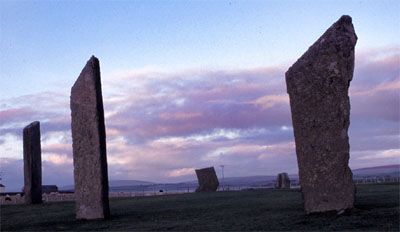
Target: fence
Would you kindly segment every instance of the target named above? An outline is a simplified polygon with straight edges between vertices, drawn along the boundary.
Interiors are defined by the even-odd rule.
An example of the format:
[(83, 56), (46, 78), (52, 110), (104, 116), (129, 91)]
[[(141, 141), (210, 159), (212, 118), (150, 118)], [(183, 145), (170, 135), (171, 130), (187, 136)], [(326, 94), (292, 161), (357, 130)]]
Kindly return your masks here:
[[(108, 194), (110, 198), (137, 197), (166, 195), (177, 194), (191, 193), (195, 192), (197, 186), (189, 185), (191, 186), (184, 186), (174, 187), (170, 186), (165, 188), (159, 188), (160, 186), (155, 187), (151, 186), (137, 186), (133, 189), (124, 189), (124, 191), (112, 191)], [(369, 176), (367, 177), (355, 177), (353, 180), (355, 184), (387, 183), (400, 183), (400, 177), (388, 176)], [(237, 185), (221, 184), (216, 191), (237, 191), (253, 189), (273, 189), (275, 184), (273, 181), (263, 185)], [(73, 192), (62, 192), (44, 193), (42, 196), (43, 201), (47, 202), (74, 201), (74, 196)], [(17, 204), (24, 204), (24, 198), (23, 193), (19, 192), (0, 193), (0, 205)], [(291, 181), (291, 188), (294, 189), (300, 188), (299, 181), (295, 179)]]

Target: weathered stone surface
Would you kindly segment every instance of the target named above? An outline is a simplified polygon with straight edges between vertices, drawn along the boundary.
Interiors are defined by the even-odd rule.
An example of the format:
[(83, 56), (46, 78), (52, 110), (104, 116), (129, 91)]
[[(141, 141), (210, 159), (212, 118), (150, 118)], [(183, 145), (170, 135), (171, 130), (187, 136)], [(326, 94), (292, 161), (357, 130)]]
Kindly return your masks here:
[(30, 204), (35, 204), (42, 203), (42, 179), (41, 156), (41, 143), (40, 126), (40, 122), (36, 121), (30, 124), (23, 129), (23, 144), (24, 166), (24, 183), (25, 203)]
[(215, 192), (217, 189), (219, 185), (219, 183), (214, 167), (210, 167), (206, 168), (200, 169), (195, 170), (198, 180), (199, 186), (196, 190), (196, 192)]
[(348, 134), (350, 107), (348, 92), (349, 85), (353, 75), (354, 63), (354, 50), (357, 39), (350, 16), (343, 16), (330, 27), (286, 73), (287, 90), (289, 94), (299, 170), (300, 183), (304, 199), (305, 209), (307, 213), (349, 209), (353, 207), (355, 193), (355, 189), (352, 179), (352, 172), (348, 166), (349, 156), (349, 141)]
[(72, 122), (73, 155), (74, 163), (75, 194), (76, 202), (76, 219), (104, 219), (110, 217), (108, 191), (109, 193), (106, 149), (106, 140), (104, 116), (101, 85), (99, 61), (96, 57), (92, 56), (82, 71), (71, 90), (70, 102)]
[(287, 173), (279, 173), (277, 176), (277, 178), (275, 188), (282, 189), (290, 189), (290, 181), (289, 177)]

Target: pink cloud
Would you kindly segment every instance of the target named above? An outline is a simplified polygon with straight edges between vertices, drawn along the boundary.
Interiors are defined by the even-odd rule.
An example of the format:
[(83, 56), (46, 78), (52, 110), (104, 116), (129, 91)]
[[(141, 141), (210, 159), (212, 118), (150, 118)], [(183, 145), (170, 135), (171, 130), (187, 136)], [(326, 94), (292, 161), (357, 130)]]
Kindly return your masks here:
[(280, 104), (289, 105), (289, 99), (288, 95), (284, 94), (279, 94), (281, 95), (266, 95), (256, 99), (250, 103), (263, 107), (261, 108), (265, 109), (271, 108), (274, 106)]
[[(273, 174), (283, 171), (294, 173), (298, 171), (291, 127), (291, 118), (284, 76), (285, 68), (281, 67), (240, 70), (193, 70), (169, 73), (148, 69), (124, 73), (119, 77), (104, 79), (103, 92), (106, 120), (107, 148), (110, 179), (139, 179), (153, 181), (182, 181), (194, 177), (191, 173), (193, 168), (226, 164), (226, 176)], [(351, 116), (350, 134), (352, 165), (374, 166), (376, 161), (382, 164), (393, 161), (397, 156), (392, 151), (398, 149), (398, 139), (400, 70), (398, 50), (387, 49), (383, 51), (371, 51), (357, 54), (355, 74), (350, 86)], [(10, 133), (20, 136), (23, 126), (34, 120), (42, 121), (42, 146), (44, 158), (44, 173), (50, 182), (55, 174), (67, 176), (63, 180), (72, 182), (72, 144), (70, 132), (69, 87), (62, 93), (44, 93), (11, 99), (0, 100), (3, 106), (0, 116), (0, 139), (3, 143), (8, 141), (4, 135)], [(4, 163), (8, 168), (21, 166), (21, 161)], [(20, 170), (13, 174), (22, 176)]]
[(34, 116), (36, 112), (32, 109), (28, 107), (24, 107), (20, 108), (13, 108), (0, 111), (0, 126), (3, 126), (9, 123), (11, 123), (20, 122), (21, 120), (25, 121), (30, 120), (35, 117)]
[[(122, 110), (111, 115), (109, 119), (111, 128), (120, 130), (124, 134), (134, 134), (142, 139), (151, 139), (166, 136), (187, 135), (206, 132), (216, 128), (237, 128), (260, 127), (271, 125), (276, 121), (286, 124), (290, 123), (289, 109), (287, 103), (287, 96), (281, 96), (274, 94), (269, 97), (268, 92), (274, 93), (278, 90), (273, 86), (283, 90), (285, 86), (280, 77), (276, 76), (278, 69), (274, 69), (269, 73), (270, 69), (260, 69), (255, 71), (227, 72), (211, 72), (197, 73), (195, 77), (182, 75), (178, 77), (160, 78), (162, 83), (155, 85), (160, 87), (155, 87), (144, 84), (144, 87), (148, 87), (147, 91), (150, 96), (137, 103), (127, 103)], [(184, 88), (173, 83), (177, 80), (185, 79)], [(271, 80), (272, 85), (265, 85), (261, 83)], [(164, 86), (164, 79), (168, 79), (169, 83)], [(131, 94), (126, 99), (136, 99)], [(264, 104), (269, 104), (269, 110)]]
[(170, 171), (166, 174), (171, 177), (177, 177), (186, 176), (191, 175), (189, 176), (194, 176), (195, 170), (194, 168), (178, 168), (180, 169), (175, 169), (171, 171)]
[(48, 153), (65, 154), (72, 154), (72, 146), (71, 144), (59, 143), (54, 143), (52, 144), (46, 144), (42, 145), (42, 152), (44, 153)]
[(65, 155), (55, 154), (43, 154), (43, 156), (42, 160), (45, 161), (52, 163), (54, 165), (58, 165), (56, 166), (63, 165), (67, 165), (71, 167), (72, 167), (73, 161), (73, 159), (72, 158)]
[(375, 51), (375, 53), (370, 51), (364, 54), (356, 56), (356, 62), (353, 79), (350, 85), (350, 92), (357, 91), (370, 88), (380, 84), (384, 82), (389, 82), (399, 78), (400, 72), (400, 48), (396, 49), (385, 49), (382, 51)]
[(390, 150), (386, 150), (380, 151), (372, 155), (365, 155), (358, 158), (362, 160), (377, 159), (394, 158), (400, 159), (400, 149), (388, 149)]

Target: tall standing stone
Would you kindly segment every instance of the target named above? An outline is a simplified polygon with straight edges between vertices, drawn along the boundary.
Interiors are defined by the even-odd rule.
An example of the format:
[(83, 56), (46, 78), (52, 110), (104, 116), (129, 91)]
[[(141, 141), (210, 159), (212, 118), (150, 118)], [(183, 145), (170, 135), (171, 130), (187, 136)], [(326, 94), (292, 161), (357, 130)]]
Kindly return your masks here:
[(352, 208), (354, 203), (355, 189), (352, 178), (352, 173), (348, 165), (349, 157), (349, 141), (348, 134), (350, 107), (348, 89), (353, 76), (354, 62), (354, 50), (357, 39), (350, 16), (343, 16), (332, 25), (297, 61), (286, 73), (287, 90), (290, 97), (290, 102), (299, 170), (300, 183), (304, 199), (305, 211), (308, 213), (330, 211), (340, 211)]
[(290, 189), (290, 181), (289, 177), (287, 173), (279, 173), (277, 176), (277, 178), (275, 187), (279, 189)]
[(200, 169), (195, 170), (198, 180), (199, 186), (196, 190), (196, 192), (215, 192), (217, 189), (219, 185), (219, 183), (214, 167), (210, 167), (206, 168)]
[(103, 106), (101, 86), (99, 61), (96, 57), (92, 56), (83, 69), (71, 90), (70, 104), (71, 110), (74, 170), (75, 188), (76, 214), (76, 219), (104, 219), (110, 216), (108, 193), (109, 192), (106, 150), (106, 138)]
[(23, 129), (23, 144), (24, 166), (24, 184), (25, 202), (28, 204), (35, 204), (42, 203), (42, 176), (41, 159), (40, 122), (36, 121), (30, 124)]

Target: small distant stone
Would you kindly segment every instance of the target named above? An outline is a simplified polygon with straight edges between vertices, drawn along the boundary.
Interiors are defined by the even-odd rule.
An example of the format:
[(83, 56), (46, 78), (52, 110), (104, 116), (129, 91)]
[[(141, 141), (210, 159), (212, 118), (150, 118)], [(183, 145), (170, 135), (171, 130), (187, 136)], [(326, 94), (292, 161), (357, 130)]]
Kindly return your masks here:
[(196, 192), (214, 192), (218, 189), (219, 183), (214, 167), (209, 167), (207, 168), (199, 169), (195, 170), (198, 180), (199, 186), (196, 190)]
[(290, 181), (289, 177), (287, 173), (279, 173), (277, 176), (277, 178), (275, 188), (280, 189), (290, 189)]

